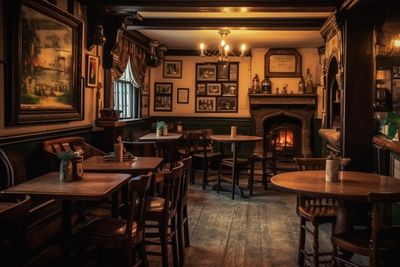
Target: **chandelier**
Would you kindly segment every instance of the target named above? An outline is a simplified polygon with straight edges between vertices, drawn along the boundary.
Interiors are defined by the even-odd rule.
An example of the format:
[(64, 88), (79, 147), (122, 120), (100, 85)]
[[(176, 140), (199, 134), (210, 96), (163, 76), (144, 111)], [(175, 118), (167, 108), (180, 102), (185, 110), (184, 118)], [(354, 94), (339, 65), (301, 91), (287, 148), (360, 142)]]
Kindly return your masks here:
[(220, 29), (218, 32), (219, 36), (220, 34), (220, 39), (218, 45), (212, 50), (206, 50), (206, 47), (204, 43), (200, 43), (200, 56), (202, 57), (209, 56), (213, 56), (217, 57), (216, 61), (220, 62), (229, 61), (229, 56), (238, 56), (243, 57), (245, 54), (246, 49), (246, 45), (242, 44), (240, 48), (240, 54), (238, 54), (238, 52), (233, 51), (230, 46), (227, 42), (227, 37), (230, 33), (230, 30), (226, 29)]

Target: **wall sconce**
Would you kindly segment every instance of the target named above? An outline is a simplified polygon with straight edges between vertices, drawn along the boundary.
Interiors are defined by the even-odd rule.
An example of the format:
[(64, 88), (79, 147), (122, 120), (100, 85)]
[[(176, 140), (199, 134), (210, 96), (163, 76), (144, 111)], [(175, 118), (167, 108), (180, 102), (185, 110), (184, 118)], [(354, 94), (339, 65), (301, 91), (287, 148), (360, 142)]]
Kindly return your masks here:
[(106, 42), (106, 38), (104, 34), (104, 30), (103, 26), (99, 25), (98, 24), (95, 28), (95, 31), (92, 37), (92, 42), (88, 49), (91, 50), (96, 46), (104, 46), (105, 42)]

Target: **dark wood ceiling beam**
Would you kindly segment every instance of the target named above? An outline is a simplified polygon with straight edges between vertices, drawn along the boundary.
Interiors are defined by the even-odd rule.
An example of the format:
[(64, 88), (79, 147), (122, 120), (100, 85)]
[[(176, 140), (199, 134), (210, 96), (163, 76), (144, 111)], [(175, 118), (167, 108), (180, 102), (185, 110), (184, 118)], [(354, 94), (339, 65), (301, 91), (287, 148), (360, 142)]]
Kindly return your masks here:
[(313, 30), (320, 29), (326, 19), (297, 19), (289, 18), (285, 19), (279, 18), (271, 18), (267, 19), (261, 18), (252, 18), (230, 19), (225, 18), (223, 19), (145, 19), (142, 21), (137, 21), (132, 25), (128, 26), (128, 30), (197, 30), (201, 29), (206, 30), (212, 30), (227, 27), (230, 29), (263, 30)]
[(171, 11), (188, 12), (192, 11), (209, 12), (221, 11), (222, 8), (229, 7), (246, 7), (250, 9), (250, 11), (265, 12), (288, 12), (292, 11), (297, 12), (331, 12), (337, 4), (338, 0), (262, 0), (244, 1), (204, 0), (200, 1), (174, 0), (144, 0), (140, 1), (116, 0), (112, 1), (106, 0), (87, 0), (83, 3), (92, 7), (106, 9), (113, 12), (150, 11)]

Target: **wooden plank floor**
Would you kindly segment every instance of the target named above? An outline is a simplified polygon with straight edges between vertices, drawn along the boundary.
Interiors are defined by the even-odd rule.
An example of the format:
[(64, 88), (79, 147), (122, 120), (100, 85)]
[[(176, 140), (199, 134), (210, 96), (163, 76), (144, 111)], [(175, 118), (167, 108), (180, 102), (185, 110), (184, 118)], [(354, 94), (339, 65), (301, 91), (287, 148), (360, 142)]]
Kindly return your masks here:
[[(298, 218), (295, 212), (296, 197), (292, 194), (284, 193), (271, 189), (265, 191), (259, 185), (254, 188), (255, 195), (250, 198), (237, 198), (231, 200), (229, 192), (218, 194), (207, 187), (207, 190), (202, 190), (199, 182), (191, 186), (189, 194), (189, 217), (191, 246), (185, 250), (185, 266), (190, 267), (221, 267), (246, 267), (286, 267), (297, 266), (298, 226)], [(37, 262), (29, 266), (66, 266), (60, 258), (58, 253), (52, 248), (39, 257)], [(320, 232), (320, 248), (325, 251), (330, 251), (330, 225), (324, 225)], [(155, 256), (149, 256), (150, 266), (161, 267), (160, 258)], [(308, 236), (307, 248), (311, 248), (311, 237)], [(93, 261), (86, 266), (97, 266)]]

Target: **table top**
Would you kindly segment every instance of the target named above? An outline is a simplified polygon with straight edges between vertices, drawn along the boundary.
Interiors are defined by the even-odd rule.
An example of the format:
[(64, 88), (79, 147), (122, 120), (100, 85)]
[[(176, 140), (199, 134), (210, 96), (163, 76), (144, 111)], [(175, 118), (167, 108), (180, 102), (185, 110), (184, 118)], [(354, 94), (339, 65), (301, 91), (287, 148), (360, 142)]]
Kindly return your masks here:
[(262, 141), (263, 139), (262, 137), (258, 136), (239, 135), (238, 135), (235, 137), (231, 137), (231, 135), (210, 135), (210, 139), (217, 141), (224, 142), (251, 142)]
[(59, 176), (59, 172), (51, 172), (4, 190), (0, 193), (6, 194), (19, 195), (33, 195), (48, 198), (52, 198), (68, 200), (100, 200), (109, 196), (115, 191), (119, 190), (121, 187), (129, 181), (131, 175), (127, 174), (120, 174), (116, 173), (112, 174), (108, 173), (84, 173), (83, 179), (70, 182), (60, 182)]
[(279, 188), (292, 191), (298, 194), (319, 197), (328, 197), (345, 200), (368, 201), (367, 197), (369, 193), (391, 193), (400, 192), (400, 180), (389, 176), (384, 176), (376, 174), (359, 172), (347, 171), (344, 172), (343, 180), (336, 182), (325, 182), (325, 170), (320, 171), (306, 171), (288, 172), (276, 175), (271, 178), (271, 181), (273, 185)]
[(83, 161), (83, 167), (84, 171), (97, 172), (109, 172), (113, 173), (118, 172), (131, 173), (129, 174), (136, 173), (146, 171), (152, 171), (157, 169), (163, 162), (163, 158), (159, 157), (136, 157), (132, 160), (129, 160), (121, 162), (117, 162), (108, 160), (104, 160), (104, 156), (93, 156)]
[(181, 133), (170, 132), (166, 135), (159, 136), (158, 137), (156, 133), (149, 133), (139, 138), (140, 141), (175, 141), (180, 139), (184, 135)]

